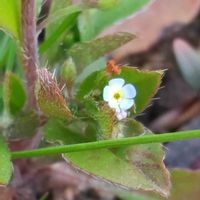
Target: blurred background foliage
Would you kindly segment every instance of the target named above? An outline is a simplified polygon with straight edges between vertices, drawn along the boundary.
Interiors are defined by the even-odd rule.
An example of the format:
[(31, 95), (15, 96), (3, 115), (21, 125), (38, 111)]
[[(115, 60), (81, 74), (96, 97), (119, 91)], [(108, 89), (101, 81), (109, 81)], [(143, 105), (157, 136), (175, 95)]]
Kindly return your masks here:
[[(153, 101), (153, 105), (145, 110), (137, 119), (142, 122), (149, 128), (158, 133), (180, 130), (195, 129), (200, 128), (200, 102), (199, 98), (200, 80), (200, 56), (199, 52), (200, 36), (200, 1), (182, 0), (169, 1), (163, 0), (150, 1), (146, 0), (112, 0), (108, 1), (104, 0), (95, 1), (89, 0), (78, 1), (64, 0), (37, 0), (37, 26), (41, 66), (47, 66), (52, 72), (56, 69), (55, 73), (58, 79), (64, 84), (63, 78), (60, 74), (65, 70), (65, 65), (82, 65), (82, 69), (72, 73), (78, 75), (74, 85), (78, 86), (90, 74), (105, 67), (107, 58), (113, 58), (119, 63), (127, 63), (145, 70), (167, 70), (162, 85), (165, 89), (160, 89), (156, 97), (160, 101)], [(15, 139), (19, 136), (26, 139), (28, 130), (30, 138), (38, 125), (38, 119), (34, 112), (18, 113), (24, 105), (25, 100), (22, 65), (19, 58), (19, 46), (8, 33), (0, 31), (0, 112), (4, 112), (6, 107), (12, 110), (12, 114), (17, 119), (6, 131), (11, 138)], [(75, 196), (74, 188), (83, 181), (85, 185), (84, 192), (80, 190), (78, 194), (83, 198), (90, 197), (94, 199), (109, 199), (110, 197), (97, 189), (91, 192), (88, 188), (92, 188), (93, 184), (87, 184), (75, 174), (63, 172), (63, 163), (49, 165), (45, 168), (47, 175), (53, 179), (47, 185), (47, 190), (43, 189), (44, 176), (41, 176), (44, 168), (34, 169), (27, 177), (35, 183), (38, 196), (45, 200), (50, 196), (58, 197), (67, 195), (67, 193), (58, 194), (61, 188), (55, 188), (45, 197), (44, 193), (61, 180), (56, 175), (65, 173), (66, 177), (71, 177), (75, 183), (72, 187), (68, 181), (63, 180), (64, 187), (70, 185), (70, 190)], [(200, 140), (165, 143), (167, 156), (165, 161), (168, 167), (182, 167), (192, 169), (200, 169), (200, 153), (199, 148)], [(199, 179), (199, 172), (173, 170), (172, 175), (172, 194), (169, 199), (176, 200), (186, 198), (199, 199), (200, 192), (198, 185)], [(8, 77), (12, 77), (5, 88), (9, 89), (14, 81), (14, 86), (11, 92), (17, 93), (21, 97), (17, 106), (10, 98), (5, 102), (3, 95), (6, 90), (2, 83)], [(123, 199), (139, 199), (144, 200), (163, 199), (159, 196), (150, 196), (146, 194), (117, 193), (113, 193)], [(61, 134), (56, 136), (57, 141), (63, 137), (62, 132), (67, 130), (61, 122), (53, 121), (60, 130)], [(117, 32), (127, 32), (134, 35), (116, 35), (110, 38), (106, 35)], [(118, 50), (110, 53), (114, 49), (129, 41), (135, 34), (137, 38)], [(70, 131), (74, 134), (74, 138), (69, 137), (67, 142), (78, 140), (72, 126)], [(9, 189), (2, 192), (8, 200), (11, 193)], [(95, 128), (91, 125), (85, 131), (93, 132)], [(25, 195), (21, 189), (18, 194), (14, 190), (14, 195)], [(53, 137), (50, 132), (46, 132), (49, 140)], [(40, 163), (52, 163), (44, 158)], [(51, 120), (46, 130), (52, 125), (51, 132), (54, 128)], [(106, 43), (112, 43), (107, 48), (103, 48)], [(27, 181), (27, 189), (33, 187)], [(105, 36), (103, 43), (98, 37)], [(18, 31), (14, 29), (14, 35), (18, 36)], [(92, 50), (88, 50), (88, 46), (92, 46)], [(75, 111), (77, 106), (71, 105)], [(30, 143), (26, 143), (25, 147), (29, 147)], [(35, 175), (39, 181), (35, 181)], [(12, 72), (17, 76), (12, 76)], [(38, 167), (38, 162), (34, 163)]]

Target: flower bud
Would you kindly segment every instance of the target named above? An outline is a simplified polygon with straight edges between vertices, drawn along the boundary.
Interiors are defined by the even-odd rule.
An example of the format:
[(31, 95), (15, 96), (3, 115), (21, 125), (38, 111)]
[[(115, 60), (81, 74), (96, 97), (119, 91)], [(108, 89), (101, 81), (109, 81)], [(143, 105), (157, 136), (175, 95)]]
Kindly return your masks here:
[(65, 81), (68, 86), (68, 84), (71, 85), (76, 77), (77, 72), (76, 69), (75, 65), (72, 59), (73, 58), (69, 58), (69, 59), (65, 61), (61, 68), (60, 73), (61, 78)]

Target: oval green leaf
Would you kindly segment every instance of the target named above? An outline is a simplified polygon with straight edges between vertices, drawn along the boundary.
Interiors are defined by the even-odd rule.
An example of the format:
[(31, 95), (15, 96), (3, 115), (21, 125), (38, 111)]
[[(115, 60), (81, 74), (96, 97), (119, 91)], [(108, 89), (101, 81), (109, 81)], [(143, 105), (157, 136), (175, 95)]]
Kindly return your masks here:
[[(164, 196), (167, 196), (169, 192), (169, 188), (170, 184), (168, 171), (165, 167), (163, 161), (164, 154), (162, 148), (161, 144), (150, 144), (146, 145), (140, 145), (132, 146), (127, 148), (107, 149), (101, 149), (89, 151), (76, 152), (64, 154), (64, 157), (76, 168), (83, 172), (93, 176), (104, 182), (106, 182), (116, 186), (128, 189), (135, 190), (155, 191)], [(55, 125), (53, 131), (50, 127), (45, 129), (45, 138), (49, 141), (53, 142), (58, 141), (62, 144), (66, 144), (71, 143), (72, 139), (76, 143), (78, 143), (74, 137), (74, 134), (69, 132), (68, 128), (64, 128), (63, 124), (61, 130), (59, 124), (56, 129)], [(121, 128), (120, 131), (126, 131), (130, 135), (138, 136), (141, 134), (145, 134), (145, 130), (142, 126), (135, 121), (128, 121), (128, 124), (123, 124), (125, 129)], [(131, 130), (127, 130), (127, 125), (130, 125)], [(84, 140), (84, 137), (81, 142), (85, 141), (87, 137), (86, 136)], [(133, 147), (137, 151), (131, 151)], [(70, 135), (70, 139), (65, 139), (69, 137)], [(87, 133), (84, 134), (87, 136)], [(123, 135), (123, 133), (119, 135)]]
[(21, 1), (19, 0), (1, 0), (0, 7), (0, 27), (1, 27), (7, 32), (8, 32), (17, 39), (20, 40), (21, 36), (21, 29), (20, 31), (21, 24), (20, 19), (21, 21)]
[(142, 6), (149, 2), (149, 0), (139, 0), (141, 1), (135, 0), (118, 0), (117, 4), (113, 6), (113, 8), (105, 10), (95, 9), (88, 9), (86, 10), (80, 15), (78, 24), (82, 42), (83, 41), (90, 40), (96, 37), (96, 35), (102, 31), (107, 27), (111, 25), (115, 22), (134, 14), (134, 12), (138, 11)]
[(136, 110), (136, 114), (141, 113), (144, 109), (149, 103), (151, 99), (156, 93), (160, 85), (162, 77), (164, 72), (162, 71), (142, 71), (136, 68), (130, 67), (122, 67), (122, 70), (120, 75), (115, 77), (120, 77), (124, 79), (125, 81), (125, 83), (130, 83), (134, 85), (136, 89), (137, 93), (135, 99)]
[[(142, 71), (136, 68), (132, 67), (122, 67), (121, 74), (116, 76), (111, 77), (110, 79), (119, 77), (124, 79), (126, 84), (130, 83), (134, 85), (136, 89), (137, 93), (136, 97), (135, 98), (136, 111), (135, 115), (143, 111), (146, 106), (147, 106), (151, 99), (156, 93), (160, 85), (161, 80), (163, 75), (163, 71)], [(101, 71), (97, 71), (88, 76), (80, 85), (79, 89), (77, 90), (76, 97), (79, 100), (84, 98), (84, 96), (91, 94), (91, 93), (97, 89), (98, 89), (102, 99), (102, 95), (103, 89), (108, 83), (108, 77), (103, 69), (102, 71)]]
[(4, 87), (3, 96), (5, 108), (10, 114), (15, 115), (19, 113), (23, 108), (26, 101), (26, 96), (25, 89), (20, 79), (14, 74), (10, 72), (8, 72), (5, 77), (4, 83)]
[(90, 64), (99, 58), (112, 51), (127, 43), (136, 37), (135, 36), (135, 35), (128, 33), (123, 32), (125, 33), (118, 33), (111, 35), (104, 36), (104, 37), (89, 41), (76, 44), (70, 49), (69, 54), (74, 60), (74, 61), (77, 66), (79, 71), (83, 69), (83, 67), (84, 67)]

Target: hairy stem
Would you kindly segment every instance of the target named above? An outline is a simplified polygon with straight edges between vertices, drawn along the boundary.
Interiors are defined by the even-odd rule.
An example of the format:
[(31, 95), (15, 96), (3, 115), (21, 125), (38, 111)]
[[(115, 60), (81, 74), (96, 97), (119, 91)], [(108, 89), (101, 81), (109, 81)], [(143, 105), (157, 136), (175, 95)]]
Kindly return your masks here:
[(32, 108), (36, 108), (35, 87), (35, 82), (37, 78), (37, 65), (38, 61), (37, 48), (37, 40), (36, 27), (35, 6), (35, 0), (22, 0), (22, 31), (23, 37), (22, 35), (23, 45), (23, 64), (25, 76), (27, 84), (28, 104), (27, 106)]
[(133, 137), (118, 139), (109, 140), (95, 141), (97, 142), (82, 143), (70, 145), (66, 145), (50, 147), (43, 148), (32, 150), (24, 151), (12, 152), (11, 157), (12, 155), (12, 159), (24, 158), (31, 157), (49, 155), (65, 153), (83, 151), (98, 149), (105, 148), (115, 148), (124, 146), (140, 144), (155, 143), (167, 142), (171, 141), (182, 140), (191, 139), (200, 137), (200, 130), (191, 130), (189, 131), (185, 131), (172, 133), (168, 133), (155, 135), (148, 135)]

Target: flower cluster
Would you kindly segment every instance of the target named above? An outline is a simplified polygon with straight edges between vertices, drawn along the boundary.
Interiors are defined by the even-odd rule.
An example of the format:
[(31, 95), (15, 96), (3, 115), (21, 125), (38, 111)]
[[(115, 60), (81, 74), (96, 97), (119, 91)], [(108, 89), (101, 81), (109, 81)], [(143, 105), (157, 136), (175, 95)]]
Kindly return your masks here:
[(136, 91), (135, 87), (131, 84), (125, 84), (125, 83), (124, 79), (120, 78), (117, 78), (110, 80), (107, 86), (106, 85), (103, 91), (103, 97), (104, 101), (108, 102), (108, 105), (112, 108), (116, 110), (116, 115), (119, 120), (126, 118), (128, 113), (127, 114), (127, 110), (131, 108), (134, 104), (134, 98), (136, 95)]

